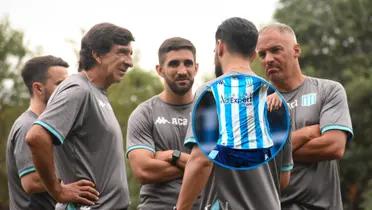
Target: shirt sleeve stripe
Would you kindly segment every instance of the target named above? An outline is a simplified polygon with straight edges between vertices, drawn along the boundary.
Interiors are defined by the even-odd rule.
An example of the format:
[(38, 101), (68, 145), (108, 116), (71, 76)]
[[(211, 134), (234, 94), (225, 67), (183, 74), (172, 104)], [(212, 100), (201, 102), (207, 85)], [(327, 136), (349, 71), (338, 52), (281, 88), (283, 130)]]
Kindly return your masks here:
[(60, 144), (63, 144), (64, 141), (64, 137), (57, 131), (52, 127), (46, 123), (39, 120), (38, 120), (33, 123), (41, 126), (45, 128), (46, 129), (51, 133), (58, 139)]
[(19, 172), (19, 176), (20, 178), (28, 174), (36, 171), (36, 168), (33, 166), (29, 166), (31, 167), (28, 167), (24, 169)]
[(130, 152), (137, 149), (145, 149), (150, 151), (154, 153), (155, 153), (155, 150), (152, 148), (146, 145), (135, 145), (133, 146), (129, 146), (127, 150), (126, 156), (128, 157), (129, 152)]
[(281, 167), (281, 172), (288, 172), (292, 170), (293, 168), (293, 164), (288, 164), (290, 165), (285, 165)]
[(339, 125), (328, 125), (324, 127), (321, 130), (321, 132), (322, 134), (327, 131), (332, 130), (340, 130), (345, 131), (349, 133), (348, 137), (348, 141), (349, 139), (350, 141), (353, 136), (353, 130), (350, 128), (345, 126)]
[(196, 143), (197, 145), (196, 139), (193, 137), (189, 137), (185, 139), (184, 146), (185, 146), (191, 149)]

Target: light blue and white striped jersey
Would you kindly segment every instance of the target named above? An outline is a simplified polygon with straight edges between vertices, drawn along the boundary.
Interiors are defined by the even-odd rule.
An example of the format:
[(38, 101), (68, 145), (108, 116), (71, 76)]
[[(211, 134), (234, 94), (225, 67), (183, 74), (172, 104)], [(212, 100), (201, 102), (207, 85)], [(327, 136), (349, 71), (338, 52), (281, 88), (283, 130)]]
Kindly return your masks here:
[(267, 116), (267, 91), (269, 86), (264, 80), (254, 76), (250, 76), (242, 74), (235, 74), (225, 77), (211, 85), (212, 92), (217, 105), (217, 111), (219, 122), (219, 138), (216, 144), (235, 149), (259, 149), (272, 147), (273, 143), (269, 131)]

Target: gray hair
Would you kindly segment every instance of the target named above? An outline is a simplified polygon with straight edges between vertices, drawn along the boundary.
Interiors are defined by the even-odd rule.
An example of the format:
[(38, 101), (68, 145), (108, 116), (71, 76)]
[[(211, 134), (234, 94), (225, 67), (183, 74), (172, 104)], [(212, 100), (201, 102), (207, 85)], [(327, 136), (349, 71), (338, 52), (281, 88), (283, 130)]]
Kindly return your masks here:
[(297, 39), (294, 31), (291, 27), (283, 23), (274, 23), (267, 25), (263, 27), (259, 30), (259, 34), (260, 34), (268, 30), (272, 30), (271, 29), (281, 32), (279, 33), (287, 33), (291, 35), (292, 35), (294, 41), (297, 43)]

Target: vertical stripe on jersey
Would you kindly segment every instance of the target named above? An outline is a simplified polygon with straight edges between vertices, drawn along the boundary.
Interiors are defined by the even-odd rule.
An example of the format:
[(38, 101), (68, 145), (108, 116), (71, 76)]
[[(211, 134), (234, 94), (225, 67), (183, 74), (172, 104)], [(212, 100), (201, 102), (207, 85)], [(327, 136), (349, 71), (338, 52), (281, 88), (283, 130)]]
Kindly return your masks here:
[(259, 90), (259, 97), (260, 101), (259, 106), (259, 114), (258, 112), (259, 118), (259, 122), (258, 126), (260, 127), (261, 132), (261, 136), (260, 140), (258, 144), (258, 148), (266, 148), (272, 146), (272, 142), (269, 138), (267, 129), (266, 127), (265, 110), (267, 99), (267, 89), (268, 89), (267, 85), (263, 84), (262, 84)]
[[(234, 140), (233, 131), (232, 124), (233, 126), (232, 117), (232, 103), (226, 103), (225, 106), (225, 115), (224, 115), (226, 123), (224, 126), (225, 128), (226, 126), (227, 136), (227, 145), (225, 146), (232, 148), (234, 147)], [(232, 77), (228, 77), (224, 80), (226, 81), (224, 89), (224, 93), (223, 96), (228, 98), (226, 99), (229, 100), (230, 100), (232, 95), (231, 87), (232, 83)]]
[[(222, 128), (225, 126), (223, 126), (225, 122), (222, 121), (222, 114), (223, 104), (221, 103), (220, 94), (218, 94), (222, 91), (223, 92), (223, 84), (221, 88), (219, 83), (215, 83), (211, 88), (212, 88), (212, 92), (215, 100), (217, 112), (218, 119), (219, 125), (219, 137), (217, 141), (218, 146), (219, 145), (223, 145), (222, 143), (222, 139), (223, 133), (226, 131)], [(220, 89), (222, 88), (222, 90)], [(222, 109), (221, 107), (222, 105)]]
[(243, 100), (245, 99), (246, 101), (242, 101), (242, 102), (238, 104), (239, 108), (239, 130), (240, 136), (239, 141), (236, 141), (236, 144), (237, 148), (242, 149), (247, 149), (247, 142), (246, 142), (248, 138), (248, 122), (246, 112), (247, 114), (247, 105), (249, 102), (249, 92), (246, 92), (246, 88), (247, 84), (246, 78), (242, 77), (240, 78), (238, 82), (239, 88), (238, 86), (239, 93), (239, 97)]
[(253, 124), (255, 129), (256, 137), (255, 135), (256, 144), (255, 148), (262, 148), (262, 141), (258, 141), (262, 138), (262, 131), (260, 125), (260, 119), (259, 112), (261, 111), (260, 108), (260, 95), (255, 93), (261, 86), (261, 81), (258, 81), (253, 84), (254, 93), (253, 96), (253, 101), (254, 107), (253, 105), (254, 111), (254, 122)]
[(255, 119), (254, 114), (254, 106), (253, 102), (254, 88), (252, 81), (246, 88), (246, 92), (251, 94), (251, 101), (249, 105), (247, 107), (247, 117), (248, 121), (247, 122), (247, 126), (248, 138), (246, 139), (247, 143), (246, 148), (243, 149), (252, 149), (257, 148), (256, 139)]
[(241, 149), (241, 131), (240, 126), (241, 128), (241, 123), (240, 123), (242, 119), (240, 119), (241, 117), (240, 113), (241, 111), (241, 102), (240, 100), (242, 96), (242, 91), (241, 93), (239, 84), (240, 86), (241, 79), (238, 78), (240, 77), (234, 77), (231, 81), (231, 90), (232, 96), (238, 100), (236, 103), (232, 103), (232, 114), (231, 118), (232, 124), (233, 144), (233, 147), (237, 149)]

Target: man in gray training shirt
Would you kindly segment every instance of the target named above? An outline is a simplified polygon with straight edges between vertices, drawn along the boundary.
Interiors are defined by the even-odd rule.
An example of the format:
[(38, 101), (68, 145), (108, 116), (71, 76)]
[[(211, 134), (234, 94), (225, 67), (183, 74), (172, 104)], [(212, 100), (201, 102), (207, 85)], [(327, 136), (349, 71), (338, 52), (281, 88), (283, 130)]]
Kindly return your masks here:
[[(57, 201), (65, 204), (58, 204), (57, 209), (71, 208), (84, 209), (127, 209), (129, 202), (129, 196), (125, 166), (121, 129), (106, 95), (107, 88), (115, 82), (120, 82), (128, 68), (132, 66), (132, 50), (131, 43), (134, 39), (131, 33), (126, 29), (107, 23), (94, 25), (82, 39), (79, 66), (80, 73), (71, 76), (60, 85), (51, 97), (46, 109), (28, 133), (26, 139), (31, 149), (35, 165), (49, 192)], [(56, 144), (55, 151), (57, 171), (64, 184), (74, 183), (73, 188), (67, 188), (57, 180), (53, 161), (53, 149), (52, 144)]]
[(182, 180), (183, 171), (186, 163), (189, 157), (189, 151), (183, 145), (184, 140), (190, 119), (191, 105), (193, 100), (192, 87), (195, 75), (198, 68), (196, 61), (196, 51), (194, 45), (188, 40), (178, 37), (174, 37), (164, 41), (158, 51), (159, 63), (156, 67), (158, 73), (164, 80), (164, 90), (159, 95), (155, 96), (139, 105), (130, 116), (128, 124), (127, 137), (127, 153), (130, 165), (137, 179), (141, 182), (140, 201), (138, 208), (144, 210), (171, 209), (176, 203)]
[(351, 139), (353, 134), (345, 90), (338, 82), (310, 77), (303, 75), (298, 61), (301, 51), (300, 47), (296, 40), (295, 34), (289, 26), (279, 23), (265, 26), (260, 30), (257, 49), (268, 77), (284, 96), (291, 110), (293, 131), (292, 136), (294, 167), (289, 185), (283, 192), (281, 200), (283, 209), (324, 209), (339, 210), (343, 208), (341, 198), (337, 160), (343, 157), (346, 141)]
[[(177, 203), (177, 209), (190, 209), (198, 194), (205, 188), (202, 194), (200, 210), (221, 209), (227, 209), (232, 210), (239, 209), (280, 209), (280, 190), (288, 184), (290, 171), (292, 167), (291, 145), (289, 141), (276, 157), (268, 163), (263, 164), (258, 168), (247, 171), (236, 171), (223, 168), (217, 165), (213, 165), (202, 152), (196, 143), (196, 141), (190, 125), (189, 126), (185, 141), (185, 145), (192, 148), (191, 155), (186, 167), (180, 194)], [(216, 32), (215, 63), (216, 68), (215, 72), (218, 79), (226, 75), (239, 73), (254, 74), (250, 66), (255, 56), (255, 50), (258, 32), (255, 26), (249, 21), (245, 19), (236, 17), (225, 20), (218, 28)], [(203, 87), (195, 94), (198, 96)], [(212, 80), (209, 84), (216, 80)]]
[(21, 210), (25, 209), (32, 210), (52, 210), (55, 206), (55, 202), (51, 196), (47, 193), (33, 164), (30, 150), (26, 143), (25, 138), (27, 131), (31, 128), (32, 124), (42, 112), (44, 110), (48, 100), (54, 90), (67, 76), (67, 72), (68, 64), (60, 58), (50, 56), (42, 56), (33, 58), (26, 62), (22, 70), (22, 78), (30, 94), (30, 107), (20, 116), (17, 119), (13, 125), (8, 138), (6, 156), (8, 177), (9, 199), (9, 207), (13, 210)]

